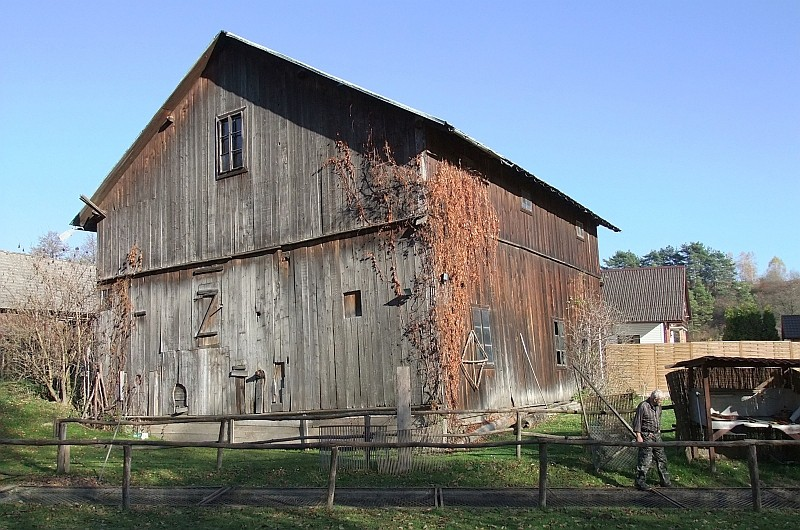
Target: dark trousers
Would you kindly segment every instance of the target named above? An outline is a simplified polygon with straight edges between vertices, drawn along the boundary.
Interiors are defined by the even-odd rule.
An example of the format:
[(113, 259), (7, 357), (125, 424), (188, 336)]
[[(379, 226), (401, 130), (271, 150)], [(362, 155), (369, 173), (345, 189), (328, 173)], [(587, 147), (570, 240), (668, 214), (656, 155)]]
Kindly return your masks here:
[[(646, 483), (647, 474), (652, 464), (654, 459), (662, 486), (670, 485), (670, 479), (667, 468), (667, 460), (665, 451), (663, 447), (643, 447), (638, 450), (637, 472), (636, 481), (637, 486), (644, 486)], [(642, 433), (643, 440), (646, 442), (662, 442), (661, 433)]]

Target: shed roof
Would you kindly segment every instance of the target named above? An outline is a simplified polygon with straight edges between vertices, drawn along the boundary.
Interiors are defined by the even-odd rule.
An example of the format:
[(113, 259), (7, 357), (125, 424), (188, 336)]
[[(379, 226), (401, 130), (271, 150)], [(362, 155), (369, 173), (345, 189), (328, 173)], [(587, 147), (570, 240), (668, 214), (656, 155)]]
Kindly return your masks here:
[(686, 270), (684, 266), (665, 266), (661, 267), (652, 267), (609, 269), (602, 271), (602, 295), (605, 301), (621, 313), (626, 322), (682, 322), (690, 318), (690, 313), (686, 280)]
[(800, 367), (800, 359), (784, 359), (733, 357), (707, 356), (678, 362), (669, 366), (669, 368), (726, 367), (736, 367), (747, 368), (751, 367), (770, 368), (792, 368)]
[(72, 220), (72, 225), (82, 227), (88, 230), (96, 230), (96, 224), (104, 215), (93, 206), (99, 204), (139, 153), (147, 144), (186, 95), (196, 80), (200, 78), (215, 50), (227, 42), (235, 41), (248, 45), (254, 49), (291, 63), (303, 69), (334, 81), (341, 85), (357, 91), (413, 114), (424, 120), (431, 125), (438, 127), (476, 147), (488, 155), (533, 181), (592, 219), (599, 225), (616, 232), (621, 230), (560, 191), (541, 180), (534, 175), (460, 131), (445, 121), (421, 112), (314, 68), (296, 60), (225, 31), (221, 31), (176, 88), (135, 141), (104, 180), (86, 205)]
[(800, 339), (800, 315), (781, 315), (781, 322), (782, 338), (785, 340), (796, 340)]

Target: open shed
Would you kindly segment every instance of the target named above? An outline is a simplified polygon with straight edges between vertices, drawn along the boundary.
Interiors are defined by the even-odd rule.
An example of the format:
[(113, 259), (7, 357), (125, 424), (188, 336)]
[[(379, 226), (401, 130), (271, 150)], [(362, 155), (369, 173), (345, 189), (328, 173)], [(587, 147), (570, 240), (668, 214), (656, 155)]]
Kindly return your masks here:
[[(679, 362), (670, 367), (678, 369), (667, 374), (667, 380), (676, 415), (677, 438), (683, 440), (704, 440), (708, 441), (749, 438), (756, 439), (800, 439), (800, 359), (774, 359), (707, 356)], [(714, 458), (713, 449), (709, 457)]]

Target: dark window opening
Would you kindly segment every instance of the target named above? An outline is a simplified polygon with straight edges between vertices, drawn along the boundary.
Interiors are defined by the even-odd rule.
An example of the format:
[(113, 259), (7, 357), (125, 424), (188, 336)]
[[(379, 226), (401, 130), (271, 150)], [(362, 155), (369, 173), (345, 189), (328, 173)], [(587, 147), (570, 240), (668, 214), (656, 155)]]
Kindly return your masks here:
[(619, 335), (618, 338), (618, 344), (640, 344), (641, 340), (640, 335)]
[(567, 362), (566, 355), (566, 341), (564, 323), (562, 320), (554, 320), (554, 336), (555, 354), (556, 366), (566, 366)]
[(187, 395), (186, 388), (180, 384), (176, 384), (173, 391), (174, 414), (180, 414), (188, 412)]
[(357, 290), (344, 293), (344, 316), (347, 318), (361, 317), (362, 315), (361, 290)]

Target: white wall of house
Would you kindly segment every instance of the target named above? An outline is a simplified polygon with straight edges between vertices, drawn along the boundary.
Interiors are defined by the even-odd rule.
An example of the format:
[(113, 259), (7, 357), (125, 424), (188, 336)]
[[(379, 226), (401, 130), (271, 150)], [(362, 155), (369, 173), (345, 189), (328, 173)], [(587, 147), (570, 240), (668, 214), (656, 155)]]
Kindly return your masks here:
[(628, 324), (620, 324), (617, 329), (617, 336), (639, 336), (639, 342), (643, 344), (653, 344), (664, 343), (664, 323), (630, 323)]

